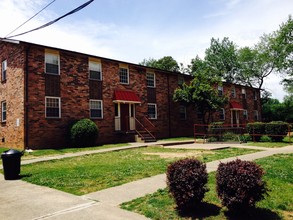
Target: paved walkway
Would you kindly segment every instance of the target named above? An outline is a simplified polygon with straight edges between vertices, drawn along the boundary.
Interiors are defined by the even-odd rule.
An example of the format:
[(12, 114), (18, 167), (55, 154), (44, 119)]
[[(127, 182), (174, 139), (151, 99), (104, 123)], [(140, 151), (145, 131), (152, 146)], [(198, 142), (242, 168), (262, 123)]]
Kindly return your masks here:
[[(161, 174), (153, 177), (147, 178), (122, 185), (81, 196), (75, 196), (71, 194), (56, 190), (31, 184), (20, 180), (6, 181), (0, 175), (0, 219), (13, 220), (46, 219), (79, 220), (84, 219), (89, 220), (93, 219), (98, 220), (123, 220), (127, 219), (140, 220), (144, 220), (148, 218), (135, 213), (120, 209), (118, 204), (120, 204), (156, 191), (161, 188), (166, 188), (165, 174)], [(220, 161), (224, 162), (233, 160), (237, 158), (245, 160), (253, 160), (281, 153), (293, 153), (293, 145), (281, 148), (270, 148), (263, 151), (245, 155), (223, 159)], [(209, 172), (216, 170), (220, 160), (207, 163), (207, 168)], [(79, 153), (62, 155), (62, 158), (72, 156), (78, 156), (91, 153), (80, 152)], [(183, 143), (176, 143), (176, 147), (191, 147), (190, 143), (183, 144)], [(146, 144), (133, 144), (133, 147), (142, 147)], [(37, 162), (37, 160), (23, 161), (27, 163)], [(207, 150), (208, 146), (205, 144), (202, 147)], [(197, 144), (192, 144), (196, 147), (201, 147)], [(99, 152), (93, 151), (92, 153), (98, 153), (102, 151), (100, 149)], [(244, 147), (236, 145), (232, 147)], [(55, 157), (50, 159), (61, 159)], [(43, 158), (42, 161), (49, 159)], [(163, 143), (155, 143), (158, 144), (165, 144)], [(108, 151), (110, 149), (103, 149)], [(224, 144), (222, 147), (226, 147)]]

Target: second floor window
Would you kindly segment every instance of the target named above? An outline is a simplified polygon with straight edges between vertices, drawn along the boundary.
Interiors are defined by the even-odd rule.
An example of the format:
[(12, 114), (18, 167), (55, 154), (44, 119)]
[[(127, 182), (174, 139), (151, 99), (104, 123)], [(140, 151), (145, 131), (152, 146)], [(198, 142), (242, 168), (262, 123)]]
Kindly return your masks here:
[(245, 100), (246, 98), (246, 92), (245, 88), (242, 88), (241, 92), (242, 94), (242, 96)]
[(127, 68), (120, 67), (119, 69), (119, 73), (120, 83), (125, 84), (129, 84), (129, 73)]
[(50, 53), (46, 53), (45, 56), (45, 73), (57, 75), (59, 75), (59, 65), (60, 61), (59, 60), (59, 56), (58, 54)]
[(223, 96), (223, 86), (218, 86), (218, 94), (219, 96)]
[(102, 70), (101, 63), (96, 62), (92, 61), (89, 61), (89, 75), (90, 79), (96, 80), (100, 80), (101, 82), (102, 78)]
[(153, 73), (148, 73), (146, 74), (147, 82), (147, 86), (150, 87), (155, 88), (155, 74)]
[(3, 60), (5, 61), (2, 61), (2, 68), (1, 77), (1, 81), (5, 81), (6, 80), (7, 70), (7, 60)]
[(236, 98), (236, 90), (234, 85), (231, 89), (231, 96), (232, 98)]
[(258, 94), (255, 90), (254, 93), (254, 100), (258, 100)]

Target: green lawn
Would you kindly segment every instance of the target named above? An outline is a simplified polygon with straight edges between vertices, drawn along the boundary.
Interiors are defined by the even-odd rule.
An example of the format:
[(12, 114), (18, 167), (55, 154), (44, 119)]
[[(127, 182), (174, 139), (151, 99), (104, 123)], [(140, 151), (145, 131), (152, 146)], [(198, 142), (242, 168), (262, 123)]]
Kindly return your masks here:
[(168, 164), (179, 158), (174, 158), (174, 155), (179, 155), (185, 157), (186, 153), (191, 153), (196, 154), (198, 159), (205, 161), (205, 162), (228, 157), (255, 152), (255, 150), (241, 149), (227, 149), (215, 151), (195, 150), (172, 149), (168, 149), (160, 147), (149, 147), (145, 148), (126, 150), (115, 152), (102, 153), (91, 155), (37, 163), (22, 166), (21, 171), (24, 180), (36, 184), (54, 188), (78, 195), (81, 195), (133, 181), (158, 174), (164, 173)]
[(280, 142), (248, 142), (250, 143), (246, 143), (245, 145), (252, 146), (264, 147), (271, 148), (275, 148), (287, 146), (291, 145), (290, 143)]
[(140, 198), (124, 204), (122, 204), (122, 208), (142, 214), (152, 219), (166, 219), (170, 220), (175, 219), (211, 219), (215, 220), (226, 219), (264, 219), (268, 220), (279, 219), (293, 219), (293, 172), (292, 174), (293, 166), (292, 162), (293, 160), (293, 154), (287, 155), (277, 155), (257, 160), (257, 163), (261, 165), (266, 171), (264, 178), (267, 182), (270, 191), (268, 196), (262, 201), (257, 204), (257, 208), (248, 212), (243, 214), (243, 216), (235, 215), (234, 216), (229, 213), (226, 208), (222, 208), (220, 201), (217, 197), (215, 186), (215, 172), (209, 174), (209, 180), (208, 184), (210, 191), (206, 193), (204, 201), (206, 202), (199, 209), (187, 214), (186, 216), (179, 216), (175, 210), (175, 204), (169, 195), (167, 189), (162, 189), (153, 194)]

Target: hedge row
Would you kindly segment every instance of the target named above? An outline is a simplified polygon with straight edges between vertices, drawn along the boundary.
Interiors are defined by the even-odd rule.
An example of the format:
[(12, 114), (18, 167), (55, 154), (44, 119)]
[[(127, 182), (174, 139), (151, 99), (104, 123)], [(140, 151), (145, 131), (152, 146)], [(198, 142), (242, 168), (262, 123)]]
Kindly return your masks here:
[(250, 123), (247, 124), (247, 129), (248, 133), (252, 136), (255, 141), (260, 141), (261, 137), (265, 135), (269, 137), (274, 141), (282, 141), (282, 140), (288, 133), (290, 126), (290, 124), (286, 122), (278, 121), (267, 123), (260, 122)]

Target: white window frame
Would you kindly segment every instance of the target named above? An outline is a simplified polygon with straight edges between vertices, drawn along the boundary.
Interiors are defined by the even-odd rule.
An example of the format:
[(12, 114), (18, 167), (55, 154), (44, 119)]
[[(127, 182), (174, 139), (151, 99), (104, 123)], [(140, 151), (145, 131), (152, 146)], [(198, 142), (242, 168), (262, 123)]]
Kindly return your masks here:
[(243, 118), (246, 120), (248, 120), (248, 112), (245, 108), (243, 111)]
[[(48, 74), (56, 75), (60, 75), (60, 58), (59, 53), (47, 52), (45, 52), (45, 73)], [(49, 64), (58, 65), (58, 73), (56, 73), (48, 72), (46, 66), (47, 62)], [(49, 62), (50, 57), (49, 59), (50, 56), (55, 57), (57, 57), (57, 64), (50, 61)]]
[[(90, 117), (90, 118), (95, 119), (103, 119), (103, 102), (102, 100), (90, 99), (89, 103)], [(99, 117), (95, 117), (91, 115), (91, 110), (100, 110), (101, 112), (101, 116)], [(100, 108), (92, 108), (92, 103), (95, 102), (100, 103)]]
[[(90, 60), (88, 64), (89, 72), (89, 77), (91, 80), (95, 80), (102, 81), (102, 66), (101, 62), (92, 61)], [(91, 71), (94, 71), (99, 73), (99, 74), (98, 78), (91, 77)]]
[[(122, 84), (127, 84), (128, 86), (129, 82), (129, 69), (125, 67), (121, 66), (123, 67), (119, 67), (119, 82)], [(121, 75), (121, 74), (125, 74), (126, 73), (122, 71), (126, 71), (127, 75), (127, 82), (122, 81), (121, 79), (123, 79), (123, 77), (126, 77)]]
[(2, 66), (1, 70), (2, 68), (1, 75), (1, 81), (5, 81), (7, 78), (7, 60), (3, 60), (2, 62)]
[(155, 73), (149, 72), (146, 73), (147, 83), (147, 87), (154, 88), (156, 87), (156, 80)]
[(218, 94), (219, 96), (223, 96), (224, 94), (224, 90), (223, 86), (218, 86)]
[[(149, 119), (157, 119), (157, 104), (153, 103), (148, 103), (148, 115)], [(151, 117), (149, 113), (149, 106), (154, 106), (155, 110), (155, 113), (154, 117)]]
[[(187, 119), (187, 115), (186, 106), (184, 105), (180, 105), (179, 108), (180, 120), (186, 120)], [(181, 115), (184, 115), (184, 117), (181, 117)]]
[[(225, 109), (223, 108), (222, 107), (219, 111), (219, 120), (224, 121), (225, 119)], [(224, 117), (221, 117), (222, 116)]]
[[(60, 97), (46, 96), (45, 97), (45, 117), (48, 118), (61, 118), (61, 99)], [(56, 116), (47, 116), (47, 110), (48, 106), (47, 99), (53, 99), (58, 100), (58, 104), (59, 112), (58, 111), (59, 116), (58, 117)]]
[(1, 122), (6, 122), (7, 118), (7, 105), (6, 101), (2, 101), (1, 104)]

